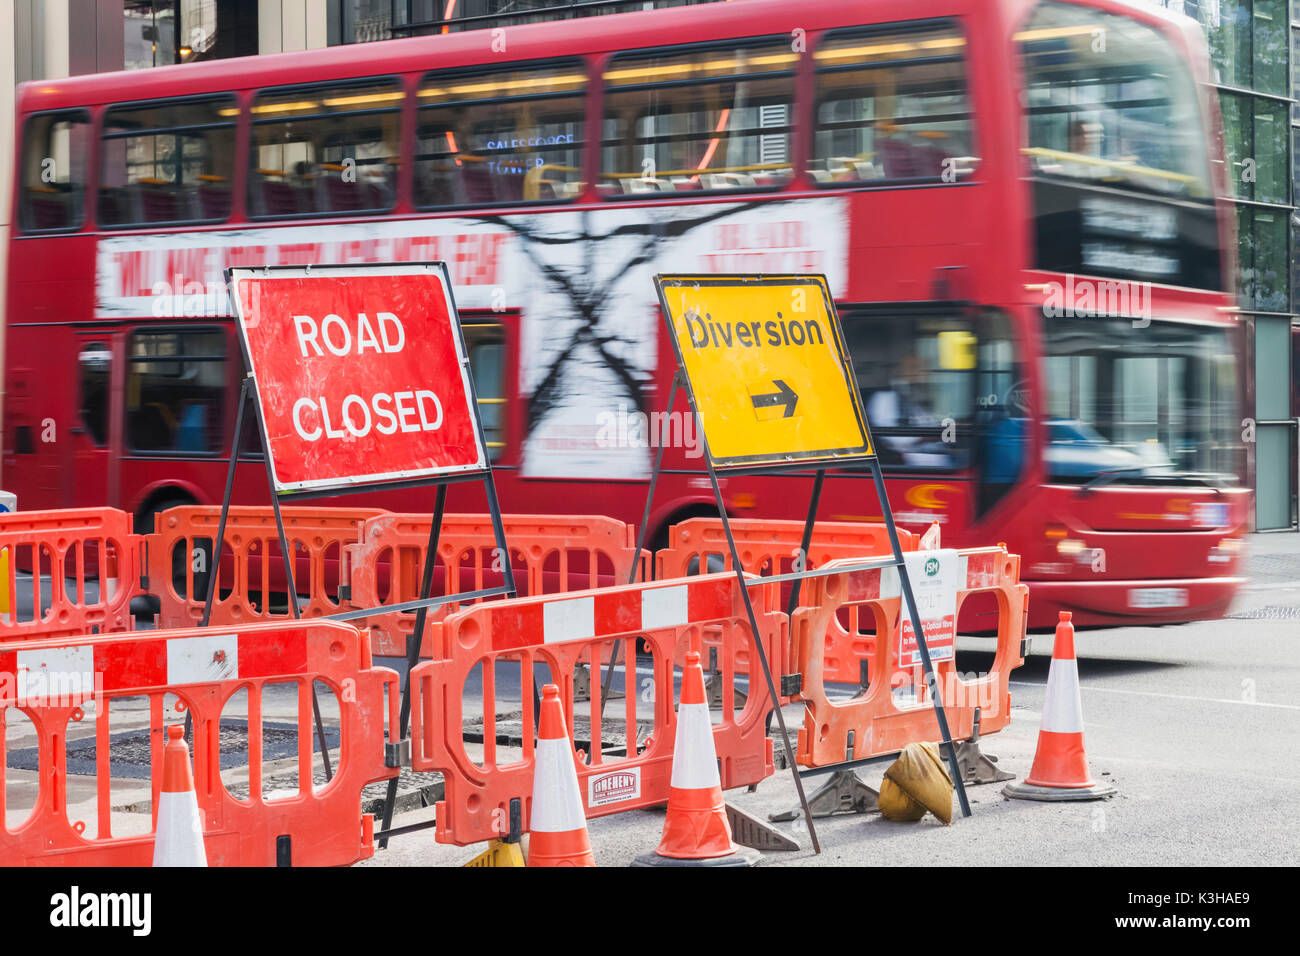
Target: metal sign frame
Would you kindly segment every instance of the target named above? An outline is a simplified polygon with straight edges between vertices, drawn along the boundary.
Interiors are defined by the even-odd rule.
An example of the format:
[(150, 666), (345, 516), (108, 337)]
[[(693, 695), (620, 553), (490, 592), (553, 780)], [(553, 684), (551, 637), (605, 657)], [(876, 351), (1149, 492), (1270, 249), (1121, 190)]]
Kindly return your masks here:
[[(678, 367), (685, 372), (686, 364), (667, 296), (667, 290), (705, 282), (715, 287), (806, 286), (817, 289), (821, 296), (838, 365), (844, 377), (844, 385), (854, 412), (856, 423), (866, 444), (857, 447), (820, 449), (788, 454), (781, 457), (761, 454), (710, 459), (714, 468), (729, 474), (745, 469), (762, 468), (766, 469), (805, 468), (830, 461), (842, 466), (864, 463), (874, 455), (874, 448), (860, 394), (857, 390), (852, 367), (826, 277), (820, 274), (796, 275), (781, 274), (761, 275), (727, 274), (674, 274), (655, 276), (656, 291)], [(695, 385), (686, 373), (685, 386), (693, 408), (698, 408)]]
[[(468, 357), (446, 265), (440, 262), (276, 267), (224, 270), (232, 308), (238, 302), (233, 274), (268, 274), (287, 269), (312, 274), (321, 272), (363, 275), (396, 270), (403, 274), (417, 274), (410, 266), (434, 268), (441, 270), (471, 417), (483, 467), (472, 471), (456, 470), (449, 473), (413, 473), (384, 480), (298, 490), (277, 488), (257, 386), (242, 329), (240, 337), (249, 370), (241, 386), (223, 501), (211, 560), (204, 610), (199, 626), (206, 627), (210, 621), (242, 435), (246, 404), (252, 400), (262, 443), (263, 459), (282, 556), (292, 618), (302, 618), (294, 578), (294, 561), (287, 542), (279, 498), (303, 499), (426, 486), (436, 486), (436, 497), (422, 573), (420, 599), (398, 605), (385, 605), (324, 616), (329, 620), (350, 621), (381, 614), (416, 610), (414, 630), (407, 638), (406, 669), (402, 676), (399, 740), (388, 745), (395, 750), (389, 757), (399, 766), (410, 722), (410, 671), (417, 665), (429, 608), (449, 603), (517, 593), (505, 532)], [(449, 485), (472, 481), (483, 482), (498, 553), (504, 556), (502, 586), (432, 597), (431, 592)], [(333, 778), (314, 686), (312, 693), (318, 743), (328, 779)], [(398, 783), (396, 776), (388, 781), (381, 831), (389, 830)], [(381, 849), (387, 846), (386, 836), (380, 843)]]
[[(820, 846), (781, 707), (777, 687), (761, 642), (749, 588), (785, 581), (793, 581), (787, 613), (792, 614), (797, 606), (802, 579), (857, 569), (897, 568), (902, 595), (913, 627), (927, 683), (963, 817), (972, 815), (938, 685), (877, 455), (871, 454), (833, 462), (836, 468), (849, 464), (866, 465), (870, 470), (890, 540), (892, 555), (887, 559), (866, 560), (854, 568), (814, 569), (766, 577), (746, 577), (717, 478), (720, 470), (727, 475), (769, 474), (808, 468), (808, 460), (764, 466), (731, 466), (720, 469), (714, 460), (696, 394), (677, 346), (671, 317), (661, 296), (664, 316), (679, 364), (670, 389), (666, 411), (672, 413), (679, 389), (685, 392), (690, 411), (695, 417), (703, 445), (705, 465), (728, 544), (733, 569), (740, 585), (756, 650), (778, 724), (786, 762), (792, 774), (814, 851), (820, 854)], [(801, 552), (806, 555), (810, 547), (820, 497), (828, 469), (824, 462), (816, 471), (801, 540)], [(662, 470), (663, 442), (658, 442), (635, 553), (644, 547), (656, 487)], [(846, 371), (857, 409), (862, 407), (851, 363), (846, 363)], [(839, 336), (839, 323), (832, 299), (827, 299), (829, 321)], [(870, 450), (875, 448), (864, 415), (861, 422)], [(605, 674), (606, 688), (618, 658), (612, 656)], [(841, 765), (815, 768), (816, 773), (828, 772)], [(638, 567), (634, 565), (629, 583), (635, 583)], [(657, 289), (661, 279), (677, 277), (655, 276)]]
[(484, 435), (477, 419), (477, 400), (469, 367), (468, 353), (454, 300), (449, 271), (445, 263), (439, 261), (372, 264), (291, 265), (227, 268), (224, 275), (246, 366), (256, 389), (258, 370), (246, 333), (242, 298), (238, 294), (237, 283), (244, 279), (280, 277), (287, 278), (310, 278), (322, 275), (341, 278), (371, 276), (377, 273), (396, 276), (437, 275), (440, 279), (460, 372), (463, 394), (469, 402), (468, 412), (476, 422), (477, 461), (473, 464), (442, 468), (413, 469), (399, 472), (304, 481), (285, 484), (280, 482), (270, 447), (266, 442), (267, 431), (264, 407), (259, 400), (257, 418), (272, 479), (280, 495), (328, 495), (375, 486), (392, 487), (410, 486), (431, 477), (450, 478), (459, 475), (475, 478), (487, 470), (488, 458)]

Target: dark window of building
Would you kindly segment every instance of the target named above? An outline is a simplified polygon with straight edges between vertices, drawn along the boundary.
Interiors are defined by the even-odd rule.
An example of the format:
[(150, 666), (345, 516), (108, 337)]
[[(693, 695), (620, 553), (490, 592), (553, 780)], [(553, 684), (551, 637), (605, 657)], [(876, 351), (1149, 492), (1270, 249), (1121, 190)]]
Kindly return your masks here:
[(1289, 278), (1290, 266), (1288, 245), (1289, 237), (1290, 210), (1280, 208), (1274, 209), (1236, 205), (1239, 257), (1239, 299), (1243, 308), (1267, 312), (1287, 312), (1289, 303)]
[(189, 221), (220, 221), (228, 218), (231, 208), (231, 184), (236, 107), (233, 97), (115, 106), (105, 113), (98, 205), (101, 223), (108, 226)]
[(404, 95), (398, 81), (386, 79), (326, 88), (284, 88), (259, 92), (252, 108), (252, 151), (248, 200), (251, 215), (259, 217), (292, 217), (311, 214), (377, 212), (389, 210), (394, 202), (400, 140), (400, 112)]
[(809, 173), (820, 186), (847, 182), (931, 181), (955, 182), (970, 175), (978, 161), (974, 146), (964, 64), (965, 39), (954, 25), (938, 24), (902, 32), (836, 33), (821, 44), (814, 55), (817, 66), (816, 119)]
[(638, 194), (774, 188), (787, 184), (792, 177), (790, 134), (793, 108), (794, 70), (799, 56), (785, 37), (778, 41), (752, 41), (743, 46), (685, 50), (678, 48), (615, 57), (606, 68), (599, 192), (610, 197)]
[(126, 69), (132, 69), (258, 54), (259, 50), (258, 0), (228, 0), (178, 3), (173, 0), (127, 0), (124, 4), (124, 60)]
[(574, 199), (582, 189), (581, 170), (584, 139), (586, 70), (580, 61), (483, 73), (435, 74), (427, 77), (418, 94), (419, 107), (415, 171), (416, 203), (421, 206), (466, 205), (505, 202), (542, 202)]
[(214, 454), (221, 450), (223, 412), (226, 401), (226, 345), (222, 329), (199, 329), (195, 330), (137, 330), (131, 334), (128, 347), (129, 361), (127, 380), (127, 446), (134, 451), (191, 454)]
[(1220, 93), (1220, 105), (1223, 121), (1229, 192), (1234, 197), (1260, 202), (1288, 203), (1290, 170), (1286, 166), (1289, 129), (1286, 103), (1224, 91)]
[(28, 119), (24, 127), (20, 208), (20, 224), (23, 231), (68, 230), (79, 228), (83, 220), (85, 177), (89, 145), (89, 116), (83, 112), (37, 114)]

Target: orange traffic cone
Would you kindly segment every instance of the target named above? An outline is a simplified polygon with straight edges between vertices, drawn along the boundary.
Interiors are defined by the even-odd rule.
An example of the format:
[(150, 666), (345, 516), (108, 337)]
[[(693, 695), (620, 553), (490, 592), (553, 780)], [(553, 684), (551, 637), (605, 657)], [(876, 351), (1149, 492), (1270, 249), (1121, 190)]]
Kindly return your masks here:
[(184, 727), (177, 724), (167, 727), (168, 740), (164, 749), (163, 775), (155, 830), (154, 867), (207, 867), (207, 862), (203, 839), (203, 829), (198, 807), (191, 767), (189, 750), (184, 739)]
[(699, 653), (693, 650), (686, 653), (677, 720), (667, 813), (661, 841), (655, 852), (635, 858), (634, 866), (752, 866), (757, 862), (758, 854), (740, 850), (733, 842), (722, 793), (712, 729)]
[(1074, 630), (1070, 612), (1061, 611), (1056, 632), (1052, 659), (1050, 664), (1037, 748), (1031, 770), (1023, 783), (1006, 785), (1004, 795), (1017, 798), (1047, 801), (1067, 801), (1101, 799), (1116, 794), (1113, 786), (1097, 784), (1090, 778), (1084, 746), (1083, 722), (1074, 641)]
[(531, 867), (589, 867), (595, 865), (586, 824), (586, 819), (574, 762), (573, 745), (566, 730), (563, 710), (557, 685), (549, 684), (543, 688), (538, 735), (534, 758), (535, 765), (527, 865)]

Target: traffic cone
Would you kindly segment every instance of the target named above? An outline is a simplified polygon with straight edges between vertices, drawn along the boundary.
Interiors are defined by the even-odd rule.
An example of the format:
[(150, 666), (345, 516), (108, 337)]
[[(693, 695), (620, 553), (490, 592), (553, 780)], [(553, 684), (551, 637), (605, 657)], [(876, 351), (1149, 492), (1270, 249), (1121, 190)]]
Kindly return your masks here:
[(155, 830), (154, 867), (207, 867), (207, 862), (203, 839), (203, 829), (193, 781), (189, 750), (184, 738), (184, 727), (176, 723), (167, 728), (168, 740), (164, 749), (163, 776)]
[(661, 841), (655, 852), (636, 857), (635, 866), (752, 866), (757, 862), (758, 854), (742, 850), (733, 843), (722, 792), (699, 652), (691, 650), (686, 653), (678, 712), (667, 813)]
[(1059, 616), (1046, 690), (1037, 748), (1031, 770), (1023, 783), (1007, 785), (1002, 792), (1009, 797), (1046, 801), (1070, 801), (1099, 799), (1115, 795), (1115, 789), (1108, 785), (1095, 783), (1090, 777), (1084, 745), (1083, 723), (1071, 612), (1061, 611)]
[(558, 687), (550, 683), (543, 688), (537, 743), (534, 756), (535, 764), (530, 828), (531, 834), (527, 864), (531, 867), (589, 867), (595, 865), (586, 824), (586, 819), (574, 762), (573, 744), (567, 733)]

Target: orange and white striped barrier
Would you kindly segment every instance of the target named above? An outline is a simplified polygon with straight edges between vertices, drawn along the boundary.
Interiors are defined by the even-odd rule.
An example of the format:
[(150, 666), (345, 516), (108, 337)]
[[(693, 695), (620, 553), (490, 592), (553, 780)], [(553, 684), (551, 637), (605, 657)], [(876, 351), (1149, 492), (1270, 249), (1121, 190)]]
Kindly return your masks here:
[[(534, 671), (544, 666), (560, 693), (567, 727), (576, 728), (580, 716), (589, 740), (573, 735), (589, 754), (576, 769), (587, 819), (667, 802), (673, 766), (675, 660), (706, 626), (718, 632), (722, 707), (711, 727), (724, 790), (757, 783), (773, 773), (773, 742), (764, 725), (772, 706), (764, 680), (750, 681), (744, 705), (736, 705), (736, 658), (755, 646), (737, 576), (726, 572), (612, 588), (486, 602), (456, 611), (434, 633), (433, 658), (411, 670), (412, 770), (442, 772), (446, 794), (436, 807), (437, 841), (465, 845), (497, 838), (512, 799), (527, 804), (536, 760), (533, 705)], [(783, 635), (785, 615), (775, 608), (775, 585), (750, 588), (761, 641), (770, 656), (772, 635)], [(590, 699), (575, 705), (575, 668), (589, 664), (593, 676), (617, 653), (614, 689), (628, 692), (602, 709), (601, 681), (592, 679)], [(467, 748), (463, 732), (471, 682), (480, 683), (483, 719), (481, 755)], [(498, 687), (498, 674), (521, 677), (517, 687)], [(510, 714), (519, 714), (506, 733), (502, 725)], [(638, 641), (649, 656), (638, 657)]]
[[(220, 523), (221, 506), (186, 505), (172, 508), (157, 515), (155, 533), (147, 536), (150, 589), (159, 599), (158, 628), (196, 627), (202, 616), (207, 594), (207, 574), (220, 573), (209, 624), (220, 627), (246, 625), (258, 620), (292, 620), (288, 605), (275, 609), (266, 594), (287, 591), (275, 515), (271, 506), (230, 506), (221, 550), (216, 554), (213, 543)], [(280, 509), (286, 537), (293, 555), (294, 583), (300, 596), (300, 616), (310, 619), (366, 606), (349, 601), (351, 578), (348, 547), (360, 541), (365, 520), (384, 514), (381, 509), (295, 506)]]
[(1061, 611), (1059, 615), (1046, 689), (1037, 747), (1031, 770), (1023, 783), (1007, 785), (1002, 792), (1008, 797), (1045, 801), (1072, 801), (1102, 799), (1116, 794), (1115, 787), (1094, 782), (1090, 776), (1084, 744), (1084, 731), (1071, 612)]
[(574, 760), (574, 747), (565, 727), (563, 710), (557, 685), (549, 684), (543, 688), (534, 774), (528, 867), (583, 867), (595, 865)]
[[(110, 751), (114, 732), (145, 732), (150, 743), (148, 759), (152, 805), (159, 808), (158, 823), (166, 823), (164, 787), (181, 792), (165, 768), (163, 732), (170, 696), (193, 717), (193, 778), (209, 866), (272, 866), (288, 857), (295, 866), (348, 865), (373, 855), (373, 818), (362, 812), (362, 788), (399, 774), (385, 759), (386, 729), (398, 726), (398, 674), (372, 666), (368, 636), (346, 623), (319, 621), (251, 624), (241, 628), (154, 631), (0, 643), (0, 767), (7, 766), (6, 726), (12, 712), (21, 713), (35, 730), (39, 790), (29, 816), (12, 830), (7, 825), (7, 789), (0, 785), (0, 861), (17, 866), (147, 866), (154, 857), (154, 833), (115, 834)], [(83, 821), (70, 808), (66, 742), (94, 736), (94, 804)], [(337, 751), (329, 784), (317, 783), (313, 694), (316, 687), (337, 701)], [(232, 699), (238, 694), (247, 702), (246, 785), (222, 775), (221, 756), (231, 748), (221, 732)], [(270, 725), (288, 719), (297, 745), (291, 784), (273, 779), (289, 768), (269, 764), (263, 743)], [(273, 687), (296, 714), (264, 719), (264, 699)], [(93, 702), (94, 727), (80, 730)]]
[(163, 777), (157, 812), (153, 861), (153, 867), (207, 867), (207, 859), (203, 841), (203, 828), (195, 791), (188, 746), (185, 742), (183, 725), (176, 724), (167, 727), (168, 740), (165, 746)]
[[(142, 537), (131, 532), (131, 516), (115, 508), (75, 508), (0, 514), (0, 553), (8, 555), (1, 590), (9, 595), (9, 608), (0, 612), (0, 642), (65, 637), (94, 633), (130, 631), (134, 624), (130, 610), (130, 598), (140, 593)], [(29, 618), (21, 621), (17, 606), (30, 596), (33, 612)], [(30, 573), (19, 589), (17, 572)]]
[(686, 651), (679, 704), (667, 812), (661, 841), (655, 852), (636, 858), (635, 866), (752, 866), (758, 855), (742, 852), (733, 842), (722, 793), (708, 705), (706, 701), (703, 674), (698, 651)]
[[(790, 663), (786, 671), (800, 674), (800, 691), (791, 698), (806, 704), (804, 726), (799, 730), (796, 759), (800, 765), (819, 768), (843, 761), (898, 752), (909, 743), (936, 739), (941, 735), (927, 687), (916, 684), (914, 662), (905, 658), (899, 630), (904, 612), (895, 568), (835, 572), (804, 581), (800, 606), (791, 618)], [(992, 595), (998, 607), (996, 650), (991, 670), (980, 676), (959, 675), (953, 654), (934, 660), (934, 669), (954, 742), (1002, 730), (1010, 721), (1009, 672), (1022, 664), (1029, 588), (1019, 582), (1019, 557), (997, 547), (959, 550), (955, 617), (959, 617), (963, 602), (976, 593)], [(849, 699), (833, 697), (827, 685), (861, 673), (864, 661), (869, 678), (861, 692)], [(833, 562), (822, 569), (831, 571), (839, 562)]]
[[(635, 529), (608, 517), (588, 515), (533, 515), (505, 514), (502, 521), (519, 597), (589, 589), (626, 583), (636, 560)], [(432, 520), (431, 514), (383, 514), (367, 520), (358, 543), (348, 547), (353, 600), (358, 609), (411, 602), (420, 596), (424, 556)], [(446, 514), (441, 525), (438, 547), (439, 561), (434, 574), (434, 594), (464, 593), (501, 585), (506, 557), (498, 554), (492, 522), (488, 515)], [(406, 636), (413, 631), (415, 612), (377, 612), (365, 621), (371, 629), (373, 653), (382, 656), (406, 656)], [(428, 659), (440, 621), (461, 605), (451, 603), (430, 608), (426, 616), (426, 633), (420, 656)], [(642, 551), (641, 560), (648, 569), (649, 552)]]

